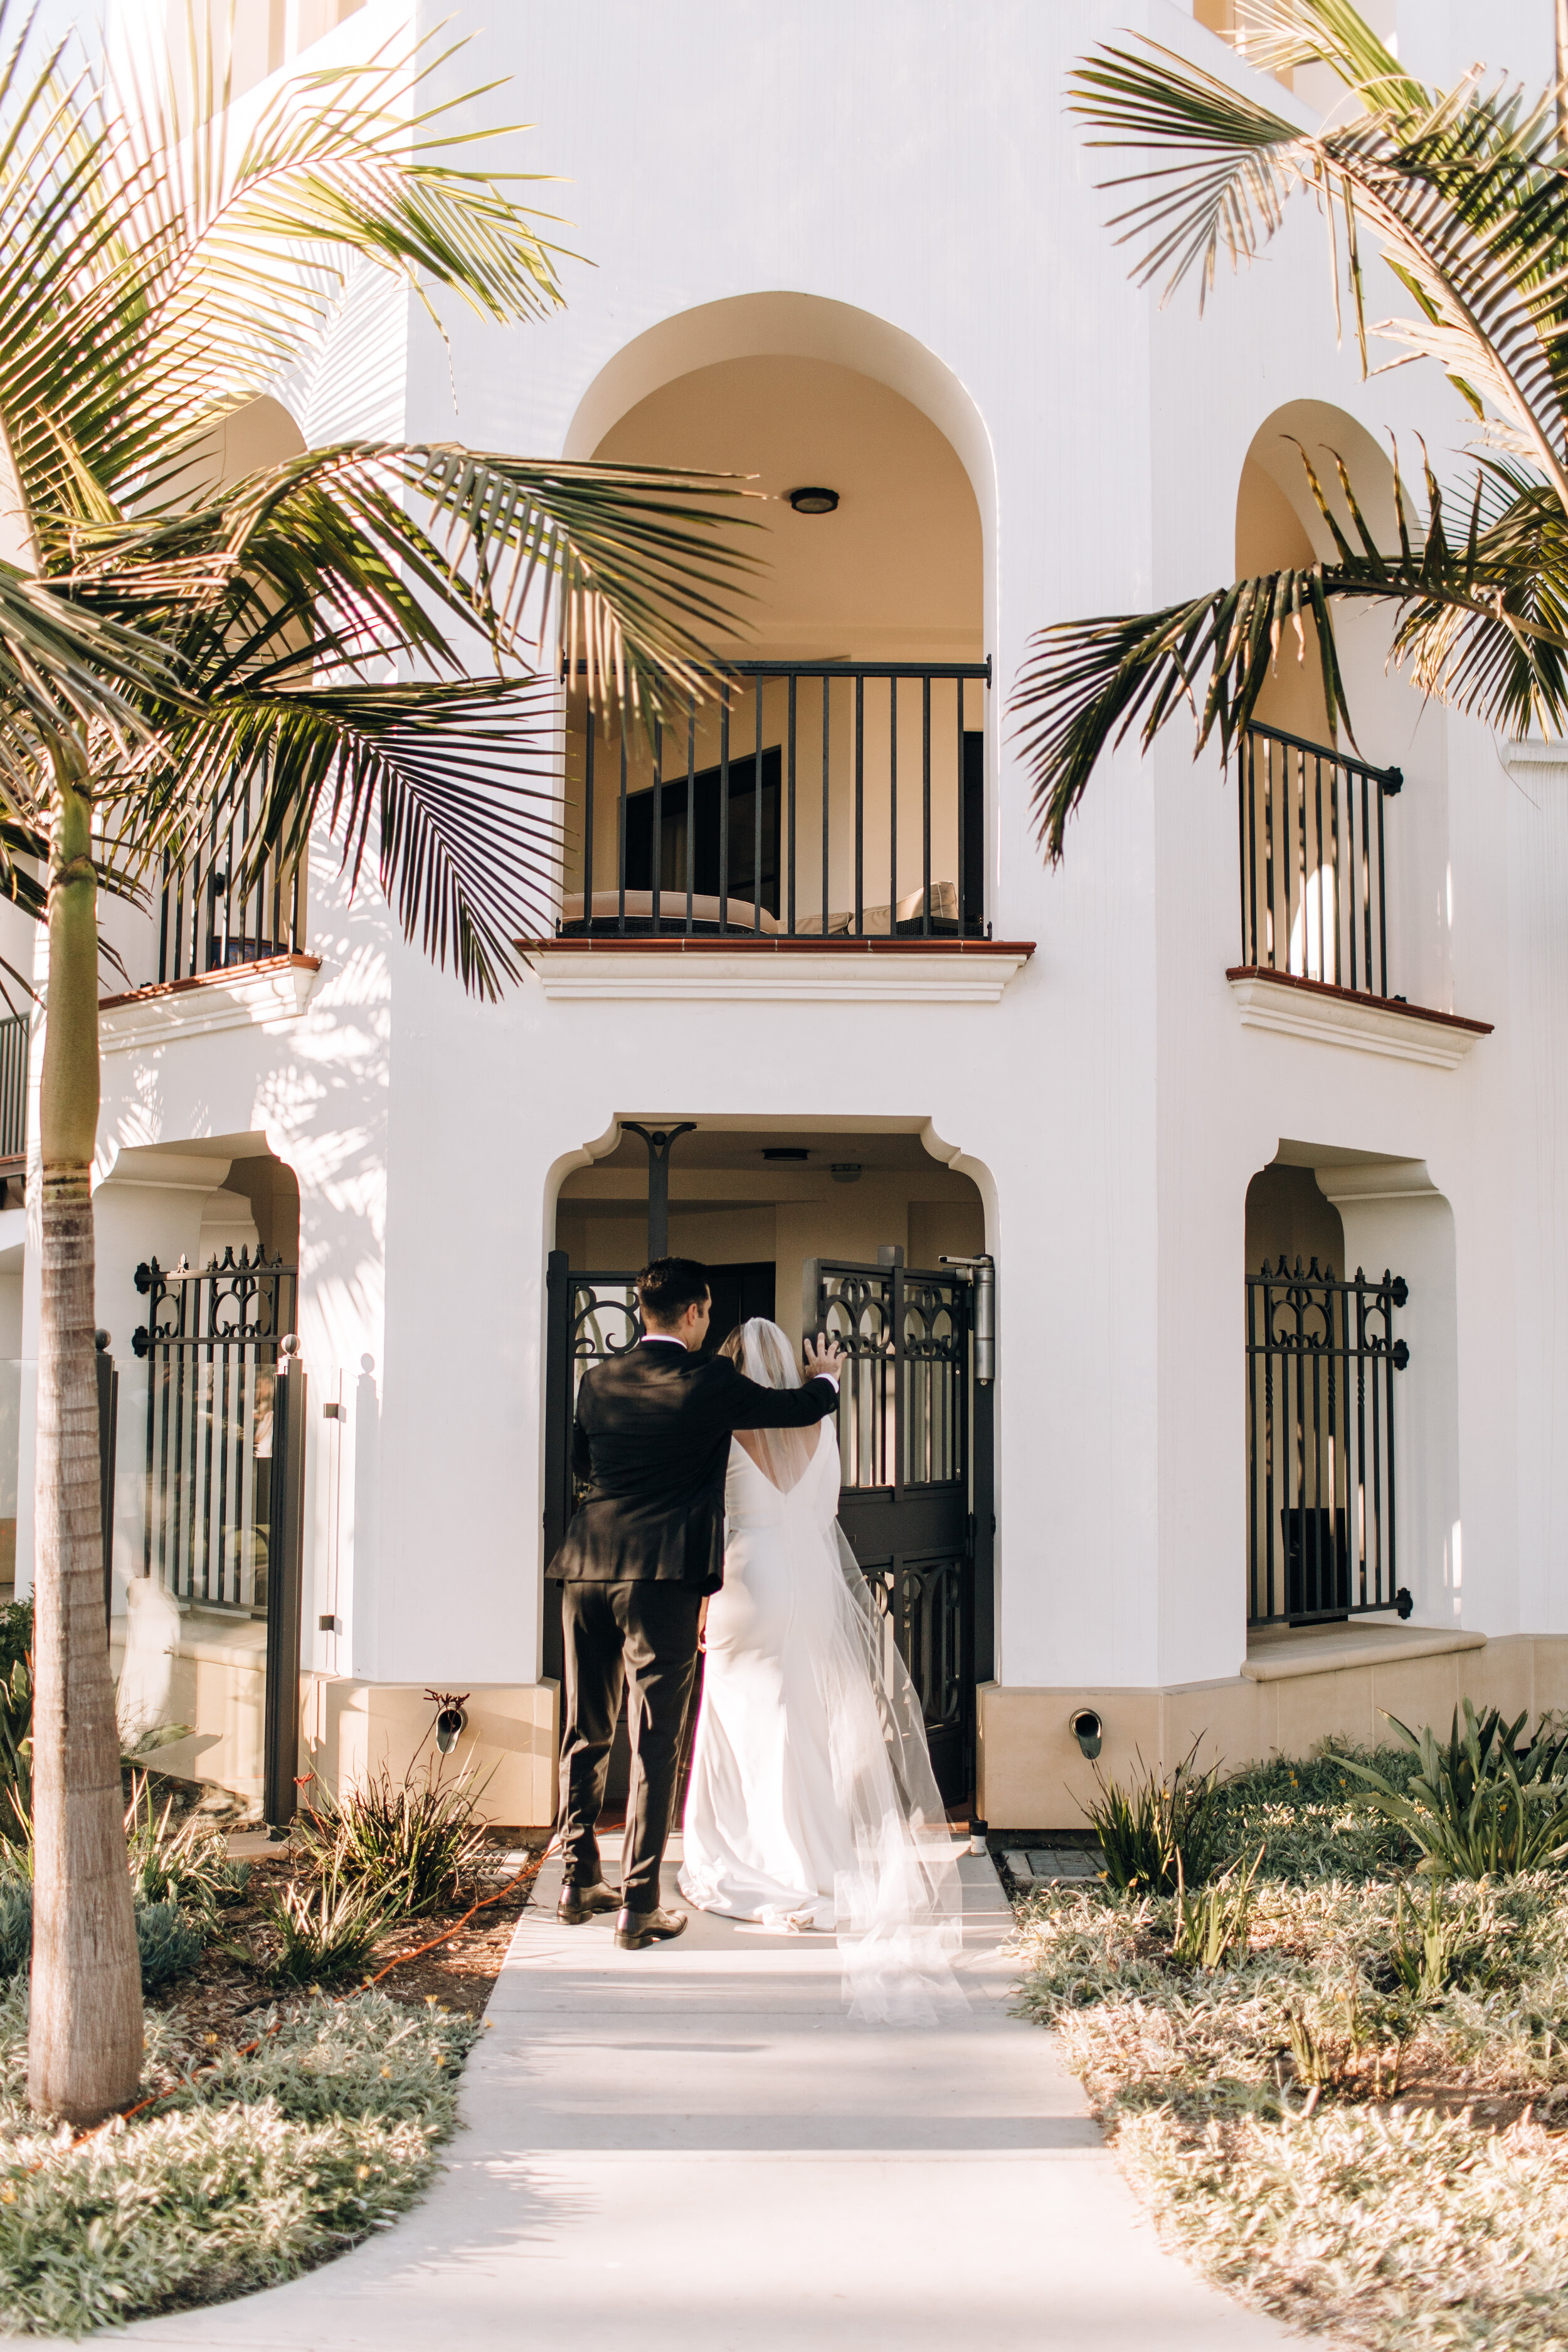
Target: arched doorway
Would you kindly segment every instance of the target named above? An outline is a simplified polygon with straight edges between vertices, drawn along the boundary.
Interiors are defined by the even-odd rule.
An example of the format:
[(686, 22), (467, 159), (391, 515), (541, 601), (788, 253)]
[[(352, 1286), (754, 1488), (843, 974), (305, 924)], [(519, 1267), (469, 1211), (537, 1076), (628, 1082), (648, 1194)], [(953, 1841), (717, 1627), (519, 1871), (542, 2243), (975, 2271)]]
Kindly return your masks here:
[[(938, 1783), (950, 1804), (963, 1804), (974, 1786), (975, 1686), (994, 1673), (994, 1282), (981, 1188), (919, 1132), (888, 1123), (729, 1121), (717, 1113), (679, 1135), (668, 1161), (668, 1249), (709, 1266), (715, 1308), (711, 1338), (749, 1313), (777, 1320), (796, 1346), (804, 1333), (830, 1330), (847, 1351), (837, 1425), (842, 1472), (840, 1521), (921, 1696)], [(584, 1369), (637, 1343), (634, 1274), (649, 1254), (649, 1149), (628, 1123), (608, 1151), (565, 1179), (559, 1195), (552, 1257), (546, 1408), (546, 1568), (574, 1506), (570, 1437), (576, 1387)], [(547, 1584), (544, 1617), (546, 1672), (560, 1673), (559, 1586)]]

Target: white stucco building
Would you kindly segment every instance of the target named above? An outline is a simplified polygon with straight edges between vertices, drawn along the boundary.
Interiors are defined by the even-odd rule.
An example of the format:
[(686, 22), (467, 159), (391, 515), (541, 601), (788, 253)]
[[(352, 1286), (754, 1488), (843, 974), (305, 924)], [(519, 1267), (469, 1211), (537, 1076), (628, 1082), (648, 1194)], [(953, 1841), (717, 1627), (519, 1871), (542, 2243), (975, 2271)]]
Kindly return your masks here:
[[(251, 418), (230, 463), (360, 431), (754, 476), (765, 557), (724, 740), (714, 704), (649, 748), (588, 719), (570, 678), (555, 751), (568, 848), (525, 980), (498, 1008), (474, 1003), (406, 943), (372, 886), (350, 904), (330, 842), (262, 908), (228, 906), (219, 852), (180, 906), (113, 921), (131, 986), (104, 1007), (98, 1306), (119, 1370), (115, 1594), (150, 1570), (180, 1607), (169, 1707), (197, 1728), (173, 1760), (252, 1791), (258, 1785), (268, 1380), (171, 1373), (134, 1353), (138, 1267), (261, 1245), (299, 1273), (279, 1307), (306, 1373), (301, 1766), (329, 1780), (413, 1752), (438, 1689), (460, 1693), (498, 1819), (549, 1820), (557, 1717), (546, 1550), (565, 1504), (558, 1444), (570, 1394), (549, 1339), (646, 1254), (649, 1129), (668, 1129), (669, 1246), (724, 1269), (721, 1300), (801, 1328), (812, 1264), (863, 1344), (846, 1519), (918, 1665), (952, 1793), (998, 1826), (1071, 1827), (1090, 1779), (1068, 1716), (1099, 1713), (1107, 1765), (1178, 1757), (1200, 1733), (1227, 1760), (1379, 1729), (1375, 1709), (1445, 1723), (1458, 1694), (1542, 1708), (1568, 1697), (1568, 1234), (1560, 1196), (1568, 1128), (1568, 753), (1505, 746), (1385, 675), (1383, 623), (1345, 625), (1361, 769), (1258, 737), (1245, 775), (1192, 757), (1185, 728), (1106, 758), (1058, 871), (1043, 865), (1005, 706), (1033, 632), (1055, 619), (1144, 609), (1326, 542), (1293, 443), (1342, 455), (1371, 512), (1387, 517), (1390, 431), (1457, 470), (1467, 415), (1435, 370), (1362, 380), (1353, 347), (1337, 348), (1321, 223), (1303, 201), (1262, 259), (1208, 302), (1135, 290), (1063, 91), (1074, 58), (1130, 25), (1219, 75), (1248, 72), (1180, 0), (987, 0), (468, 5), (453, 76), (513, 86), (481, 105), (533, 121), (519, 163), (559, 175), (567, 309), (547, 324), (502, 332), (451, 307), (447, 349), (413, 302), (369, 280), (349, 299), (328, 366)], [(27, 1583), (36, 1269), (15, 1207), (0, 1213), (21, 1423), (16, 1577)], [(342, 54), (451, 12), (375, 0), (343, 14), (290, 0), (278, 38)], [(1400, 54), (1433, 81), (1457, 79), (1481, 36), (1442, 0), (1398, 0)], [(1547, 81), (1552, 24), (1543, 0), (1496, 0), (1483, 32), (1491, 63)], [(1325, 742), (1312, 676), (1287, 659), (1265, 717), (1288, 738)], [(911, 1359), (880, 1355), (898, 1265)], [(994, 1374), (968, 1328), (994, 1270)], [(902, 1435), (872, 1426), (897, 1389)]]

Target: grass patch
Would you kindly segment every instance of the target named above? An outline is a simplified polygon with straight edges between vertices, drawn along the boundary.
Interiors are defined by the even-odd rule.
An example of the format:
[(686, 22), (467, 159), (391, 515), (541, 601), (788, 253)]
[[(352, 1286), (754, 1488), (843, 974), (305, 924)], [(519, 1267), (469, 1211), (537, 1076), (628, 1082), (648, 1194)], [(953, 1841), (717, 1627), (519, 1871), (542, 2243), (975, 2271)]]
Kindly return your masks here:
[[(1479, 1880), (1415, 1876), (1421, 1853), (1397, 1821), (1352, 1803), (1358, 1782), (1333, 1753), (1238, 1773), (1216, 1791), (1215, 1830), (1230, 1855), (1262, 1854), (1238, 1927), (1236, 1899), (1216, 1885), (1200, 1918), (1193, 1898), (1062, 1888), (1040, 1892), (1017, 1906), (1023, 2012), (1054, 2030), (1125, 2163), (1173, 2241), (1221, 2285), (1289, 2321), (1387, 2352), (1546, 2352), (1568, 2342), (1568, 1877), (1559, 1867)], [(1420, 1762), (1405, 1748), (1359, 1758), (1401, 1790)]]
[(308, 2000), (260, 2019), (260, 2030), (279, 2024), (251, 2058), (226, 2053), (195, 2085), (169, 2088), (202, 2054), (153, 2030), (147, 2089), (168, 2094), (147, 2112), (74, 2147), (68, 2135), (42, 2129), (26, 2112), (26, 1987), (19, 1979), (0, 2004), (0, 2323), (12, 2335), (68, 2336), (235, 2295), (294, 2276), (393, 2221), (423, 2189), (455, 2118), (457, 2075), (479, 2031), (470, 2020), (430, 2007), (413, 2010), (379, 1994)]

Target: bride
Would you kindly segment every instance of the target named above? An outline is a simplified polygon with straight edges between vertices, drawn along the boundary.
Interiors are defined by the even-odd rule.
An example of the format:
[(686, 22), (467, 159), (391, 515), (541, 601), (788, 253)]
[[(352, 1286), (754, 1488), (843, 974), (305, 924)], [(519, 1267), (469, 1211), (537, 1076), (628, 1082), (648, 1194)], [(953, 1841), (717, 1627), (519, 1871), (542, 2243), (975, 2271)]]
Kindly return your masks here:
[[(840, 1460), (831, 1421), (806, 1429), (744, 1432), (732, 1438), (726, 1483), (724, 1582), (707, 1611), (703, 1689), (686, 1801), (680, 1891), (694, 1906), (779, 1929), (837, 1928), (854, 2014), (870, 2020), (911, 2023), (933, 2017), (937, 2001), (958, 1996), (950, 1964), (961, 1930), (956, 1855), (932, 1773), (919, 1698), (837, 1518)], [(789, 1340), (775, 1323), (753, 1318), (722, 1343), (750, 1380), (778, 1388), (800, 1384)]]

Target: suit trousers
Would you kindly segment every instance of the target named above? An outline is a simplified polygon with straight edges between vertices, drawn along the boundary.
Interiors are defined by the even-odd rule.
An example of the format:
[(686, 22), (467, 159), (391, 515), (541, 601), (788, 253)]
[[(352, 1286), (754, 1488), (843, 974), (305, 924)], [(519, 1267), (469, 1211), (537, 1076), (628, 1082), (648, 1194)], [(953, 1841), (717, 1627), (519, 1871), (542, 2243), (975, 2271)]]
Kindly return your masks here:
[(624, 1582), (567, 1581), (563, 1588), (565, 1712), (562, 1748), (560, 1816), (566, 1885), (589, 1885), (603, 1877), (596, 1826), (604, 1799), (611, 1748), (626, 1686), (631, 1763), (623, 1854), (622, 1899), (627, 1909), (641, 1913), (658, 1906), (660, 1867), (677, 1790), (681, 1738), (695, 1671), (700, 1594), (681, 1583), (648, 1580)]

